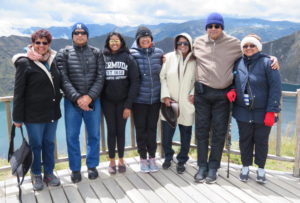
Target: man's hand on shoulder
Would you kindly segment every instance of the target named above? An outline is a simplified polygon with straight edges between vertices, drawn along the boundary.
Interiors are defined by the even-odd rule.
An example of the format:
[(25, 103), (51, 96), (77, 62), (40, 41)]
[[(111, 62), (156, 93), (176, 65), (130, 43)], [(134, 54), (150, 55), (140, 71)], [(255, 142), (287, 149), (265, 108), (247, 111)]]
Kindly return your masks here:
[(277, 57), (273, 56), (270, 56), (270, 58), (272, 62), (271, 67), (273, 68), (271, 69), (278, 70), (280, 69), (280, 67)]

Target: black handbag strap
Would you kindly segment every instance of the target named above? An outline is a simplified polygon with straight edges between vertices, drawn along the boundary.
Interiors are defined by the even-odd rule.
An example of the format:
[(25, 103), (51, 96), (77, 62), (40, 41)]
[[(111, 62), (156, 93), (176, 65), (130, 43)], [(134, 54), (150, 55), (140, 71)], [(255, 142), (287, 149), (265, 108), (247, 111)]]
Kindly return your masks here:
[(18, 195), (20, 203), (22, 203), (22, 193), (21, 184), (23, 183), (24, 177), (22, 179), (20, 183), (20, 178), (18, 174), (17, 175), (18, 187), (19, 191), (19, 195)]
[[(14, 124), (13, 124), (11, 128), (11, 134), (10, 143), (8, 155), (8, 161), (9, 161), (11, 157), (14, 152), (14, 144), (15, 132), (15, 128), (16, 128)], [(25, 140), (24, 133), (23, 135), (23, 130), (22, 125), (20, 128), (22, 139)]]

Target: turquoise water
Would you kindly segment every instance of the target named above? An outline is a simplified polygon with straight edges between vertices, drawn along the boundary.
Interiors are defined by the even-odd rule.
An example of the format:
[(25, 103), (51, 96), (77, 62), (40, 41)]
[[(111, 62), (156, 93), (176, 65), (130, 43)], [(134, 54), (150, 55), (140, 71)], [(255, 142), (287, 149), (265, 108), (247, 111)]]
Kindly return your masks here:
[[(287, 135), (291, 136), (295, 134), (295, 123), (296, 117), (295, 113), (296, 107), (296, 98), (292, 97), (284, 97), (282, 107), (282, 136)], [(7, 154), (9, 142), (7, 132), (6, 117), (5, 106), (2, 101), (0, 104), (0, 158), (7, 158)], [(62, 154), (67, 155), (65, 132), (64, 124), (64, 120), (65, 119), (61, 118), (58, 123), (57, 135), (58, 147), (58, 151), (60, 155)], [(234, 141), (238, 140), (238, 135), (237, 126), (235, 121), (233, 118), (232, 127), (232, 138)], [(288, 91), (295, 91), (300, 88), (300, 85), (295, 85), (283, 84), (283, 90)], [(130, 137), (130, 121), (128, 119), (126, 129), (126, 145), (130, 145), (131, 142)], [(84, 145), (83, 147), (84, 139), (84, 125), (82, 125), (81, 130), (81, 137), (80, 135), (81, 143), (81, 149), (84, 150)], [(175, 134), (174, 140), (179, 142), (179, 131), (177, 127)], [(16, 139), (17, 143), (20, 142), (20, 139)], [(63, 101), (60, 106), (63, 108)], [(271, 130), (276, 130), (276, 127)], [(62, 110), (62, 114), (64, 114), (63, 110)], [(20, 133), (17, 131), (17, 135)], [(16, 136), (19, 138), (21, 136)], [(25, 132), (26, 134), (26, 129)]]

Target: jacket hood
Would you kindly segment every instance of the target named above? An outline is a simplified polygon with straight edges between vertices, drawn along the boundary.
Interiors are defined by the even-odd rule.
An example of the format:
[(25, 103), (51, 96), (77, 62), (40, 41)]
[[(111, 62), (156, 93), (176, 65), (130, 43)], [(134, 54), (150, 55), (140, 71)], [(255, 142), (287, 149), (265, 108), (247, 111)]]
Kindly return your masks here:
[[(19, 58), (24, 57), (28, 58), (27, 53), (17, 53), (19, 54), (15, 54), (12, 58), (12, 63), (15, 64), (15, 63)], [(55, 57), (57, 52), (55, 50), (49, 49), (50, 53), (50, 56), (48, 60), (49, 62), (50, 67), (52, 63), (52, 61), (53, 61)]]
[(143, 48), (139, 47), (136, 40), (135, 40), (132, 45), (131, 48), (132, 49), (136, 50), (143, 53), (147, 53), (148, 52), (149, 54), (153, 52), (154, 52), (155, 48), (155, 45), (152, 41), (152, 46), (148, 48)]
[(190, 47), (190, 52), (192, 49), (192, 43), (193, 45), (192, 41), (192, 37), (187, 33), (181, 33), (177, 35), (176, 36), (174, 40), (174, 48), (176, 52), (176, 42), (178, 41), (179, 37), (183, 36), (184, 37), (189, 41)]

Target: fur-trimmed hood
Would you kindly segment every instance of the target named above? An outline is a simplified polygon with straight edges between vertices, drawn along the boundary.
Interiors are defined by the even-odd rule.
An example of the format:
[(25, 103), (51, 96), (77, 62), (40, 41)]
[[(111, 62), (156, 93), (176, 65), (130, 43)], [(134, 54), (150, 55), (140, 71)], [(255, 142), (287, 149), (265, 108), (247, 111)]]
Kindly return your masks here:
[[(39, 61), (34, 61), (34, 63), (44, 71), (47, 75), (53, 86), (54, 88), (53, 80), (51, 75), (45, 66), (46, 65), (44, 65)], [(29, 59), (27, 53), (20, 53), (15, 55), (12, 57), (12, 61), (14, 65), (16, 61), (20, 58), (24, 57)], [(57, 52), (51, 49), (49, 49), (50, 53), (50, 56), (47, 62), (48, 62), (48, 63), (51, 68), (52, 63), (54, 60)]]
[[(28, 58), (28, 57), (27, 53), (17, 53), (19, 54), (15, 54), (12, 58), (12, 63), (15, 64), (15, 63), (19, 58), (24, 57)], [(48, 60), (49, 65), (50, 67), (55, 57), (57, 52), (55, 50), (49, 49), (50, 53), (50, 56)]]

